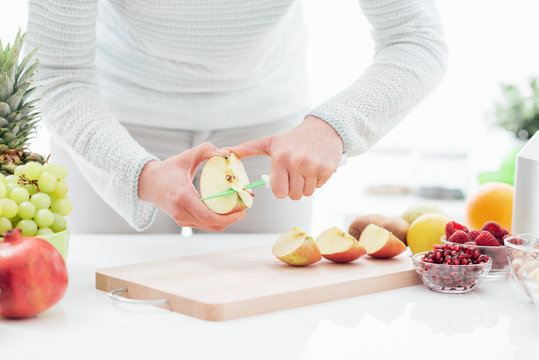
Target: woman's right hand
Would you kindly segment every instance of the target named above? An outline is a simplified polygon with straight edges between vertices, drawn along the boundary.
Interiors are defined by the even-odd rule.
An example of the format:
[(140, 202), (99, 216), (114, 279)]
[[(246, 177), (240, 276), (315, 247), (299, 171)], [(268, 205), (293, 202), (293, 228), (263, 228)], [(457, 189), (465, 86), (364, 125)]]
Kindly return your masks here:
[(162, 161), (150, 161), (143, 168), (139, 177), (138, 194), (140, 199), (151, 202), (174, 219), (178, 225), (212, 231), (221, 231), (230, 225), (244, 218), (246, 214), (242, 211), (223, 215), (214, 213), (201, 201), (200, 197), (193, 184), (193, 179), (199, 165), (204, 161), (214, 156), (223, 155), (229, 155), (224, 151), (218, 149), (210, 143), (204, 143)]

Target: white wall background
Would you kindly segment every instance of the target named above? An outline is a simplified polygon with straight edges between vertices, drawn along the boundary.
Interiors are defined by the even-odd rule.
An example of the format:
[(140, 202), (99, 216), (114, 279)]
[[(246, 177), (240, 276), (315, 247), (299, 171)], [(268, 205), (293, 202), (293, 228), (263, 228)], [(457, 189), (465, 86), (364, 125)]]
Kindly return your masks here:
[[(437, 5), (444, 23), (446, 36), (450, 51), (449, 69), (442, 84), (394, 130), (370, 152), (350, 161), (349, 166), (339, 171), (326, 188), (319, 192), (315, 202), (317, 216), (332, 216), (339, 220), (347, 212), (370, 212), (360, 204), (354, 204), (354, 197), (343, 191), (358, 195), (359, 189), (369, 184), (396, 183), (414, 186), (420, 184), (437, 184), (461, 187), (465, 190), (473, 186), (475, 177), (479, 171), (496, 169), (504, 153), (511, 147), (511, 137), (499, 130), (491, 128), (486, 121), (487, 115), (499, 93), (499, 82), (523, 82), (530, 76), (539, 75), (539, 45), (537, 41), (536, 19), (539, 8), (539, 2), (535, 0), (473, 0), (438, 0)], [(353, 81), (369, 63), (373, 54), (369, 25), (361, 12), (357, 0), (322, 1), (308, 0), (303, 3), (310, 35), (308, 70), (311, 81), (311, 92), (314, 103), (318, 103), (339, 91)], [(19, 27), (26, 28), (27, 8), (26, 0), (0, 0), (2, 19), (0, 23), (0, 37), (4, 42), (13, 38)], [(39, 139), (34, 140), (33, 151), (48, 152), (48, 134), (40, 129)], [(444, 154), (450, 156), (447, 161), (433, 161), (427, 154)], [(336, 196), (340, 201), (332, 201)]]

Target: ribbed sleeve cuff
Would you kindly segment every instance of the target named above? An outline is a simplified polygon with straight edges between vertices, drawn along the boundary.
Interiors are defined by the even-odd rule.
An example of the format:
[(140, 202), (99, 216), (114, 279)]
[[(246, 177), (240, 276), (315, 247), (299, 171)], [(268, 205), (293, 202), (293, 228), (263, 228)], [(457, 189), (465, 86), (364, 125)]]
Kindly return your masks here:
[(129, 191), (130, 192), (129, 197), (131, 200), (132, 215), (131, 219), (127, 219), (134, 228), (138, 231), (145, 231), (153, 222), (157, 211), (157, 207), (153, 203), (142, 200), (138, 197), (138, 187), (140, 174), (143, 168), (149, 161), (158, 160), (158, 158), (153, 156), (145, 156), (132, 166), (133, 173), (129, 176), (133, 178)]

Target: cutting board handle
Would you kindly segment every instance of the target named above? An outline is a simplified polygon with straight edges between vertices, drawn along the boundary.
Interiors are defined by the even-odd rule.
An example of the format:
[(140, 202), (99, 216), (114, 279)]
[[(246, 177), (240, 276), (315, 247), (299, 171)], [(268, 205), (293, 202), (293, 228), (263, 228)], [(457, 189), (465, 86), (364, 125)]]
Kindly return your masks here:
[(134, 304), (157, 305), (163, 305), (168, 303), (168, 299), (154, 299), (150, 300), (140, 299), (132, 299), (120, 296), (117, 294), (128, 292), (128, 288), (120, 288), (114, 289), (108, 293), (108, 297), (113, 300), (118, 302)]

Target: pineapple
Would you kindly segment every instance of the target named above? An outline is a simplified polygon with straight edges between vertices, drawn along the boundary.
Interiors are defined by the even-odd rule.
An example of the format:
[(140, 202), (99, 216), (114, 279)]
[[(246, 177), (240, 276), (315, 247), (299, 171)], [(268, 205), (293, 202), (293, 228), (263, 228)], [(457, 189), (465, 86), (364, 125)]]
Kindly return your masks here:
[(36, 87), (32, 79), (38, 64), (37, 58), (30, 63), (37, 48), (33, 50), (19, 63), (19, 56), (26, 37), (19, 31), (12, 46), (8, 43), (5, 49), (0, 40), (0, 172), (6, 175), (12, 174), (17, 165), (25, 164), (30, 161), (42, 163), (46, 162), (43, 157), (28, 150), (28, 142), (36, 132), (36, 126), (40, 119), (40, 113), (35, 109), (35, 104), (38, 99), (29, 100)]

